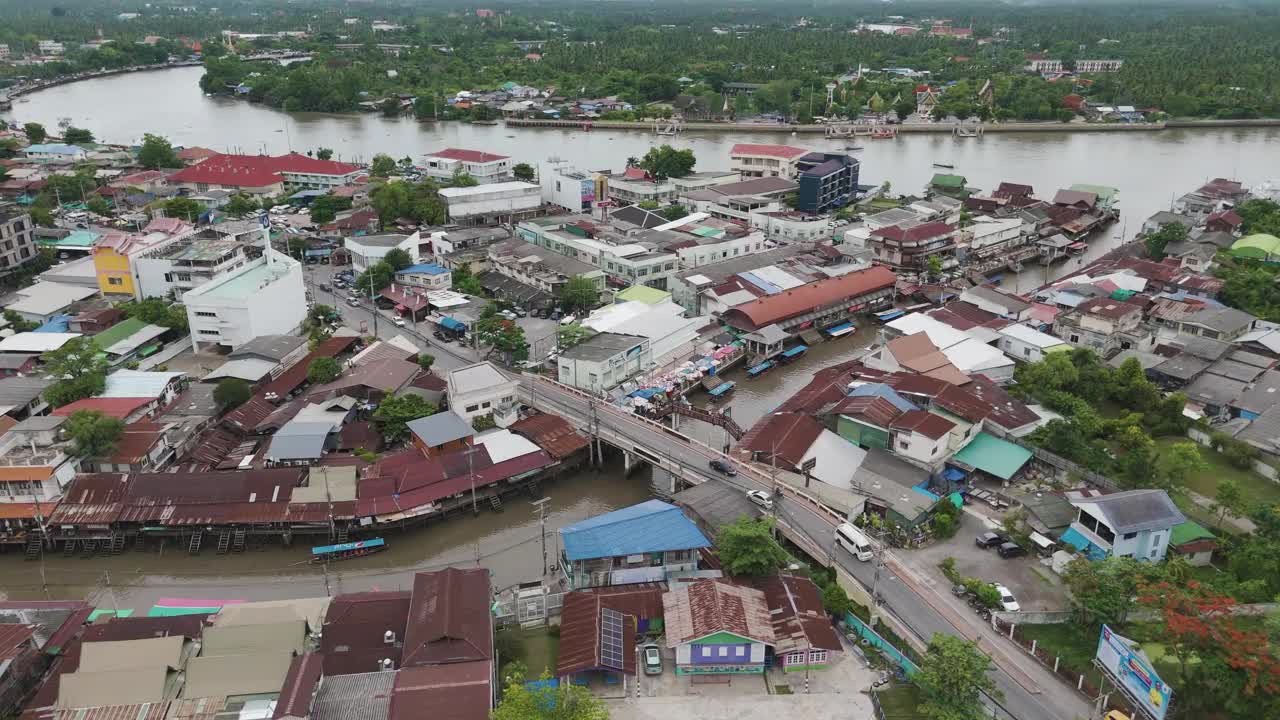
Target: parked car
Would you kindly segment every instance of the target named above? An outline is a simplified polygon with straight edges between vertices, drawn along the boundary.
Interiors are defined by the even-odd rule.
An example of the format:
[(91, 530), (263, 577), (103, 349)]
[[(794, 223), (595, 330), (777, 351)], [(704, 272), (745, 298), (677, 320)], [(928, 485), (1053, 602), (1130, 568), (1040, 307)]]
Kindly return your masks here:
[(1016, 599), (1009, 589), (1001, 584), (993, 584), (993, 586), (1000, 595), (1000, 601), (1002, 609), (1007, 612), (1015, 612), (1020, 611), (1020, 606)]
[(771, 497), (767, 492), (760, 490), (749, 490), (746, 494), (751, 501), (762, 508), (769, 510), (773, 509), (773, 501)]
[(1024, 556), (1028, 553), (1023, 547), (1011, 542), (1005, 542), (999, 546), (997, 550), (1000, 557), (1008, 559), (1015, 557)]
[(354, 297), (350, 297), (346, 300), (348, 304), (353, 307), (359, 307), (360, 303), (358, 298)]
[(405, 319), (401, 316), (395, 316), (393, 319), (394, 324), (399, 327), (405, 327), (406, 323)]
[(660, 675), (663, 671), (661, 653), (658, 644), (649, 643), (643, 646), (644, 670), (645, 675)]
[(550, 319), (556, 320), (560, 320), (562, 316), (561, 310), (556, 310), (551, 313)]
[(568, 315), (559, 320), (561, 326), (565, 326), (573, 324), (578, 319), (573, 315)]
[(498, 313), (498, 315), (508, 320), (514, 321), (518, 317), (515, 313), (510, 310), (503, 310)]
[(513, 309), (514, 314), (520, 318), (525, 318), (528, 313), (523, 309), (518, 307)]
[(988, 549), (999, 546), (1007, 542), (1007, 538), (995, 532), (986, 532), (976, 537), (975, 542), (978, 548)]
[(737, 476), (737, 471), (730, 464), (718, 459), (714, 459), (709, 462), (709, 468), (727, 476)]
[(320, 283), (318, 286), (320, 291), (328, 292), (331, 289), (329, 285), (324, 283)]

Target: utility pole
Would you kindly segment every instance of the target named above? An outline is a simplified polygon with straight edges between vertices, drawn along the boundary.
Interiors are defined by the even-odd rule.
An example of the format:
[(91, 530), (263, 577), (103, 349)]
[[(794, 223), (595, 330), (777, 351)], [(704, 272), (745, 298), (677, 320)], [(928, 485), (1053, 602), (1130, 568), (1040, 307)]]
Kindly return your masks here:
[(543, 577), (546, 577), (548, 570), (546, 542), (545, 523), (545, 513), (546, 505), (551, 501), (547, 496), (530, 503), (535, 506), (539, 518), (543, 568)]
[(473, 455), (477, 448), (472, 447), (466, 451), (468, 462), (468, 473), (471, 489), (471, 494), (473, 515), (478, 515), (477, 497), (474, 477), (473, 462)]

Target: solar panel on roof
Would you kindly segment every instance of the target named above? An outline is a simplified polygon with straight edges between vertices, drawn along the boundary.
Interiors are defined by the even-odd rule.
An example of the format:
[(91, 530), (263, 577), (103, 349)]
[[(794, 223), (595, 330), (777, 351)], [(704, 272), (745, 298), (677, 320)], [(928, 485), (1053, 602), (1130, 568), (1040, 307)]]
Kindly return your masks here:
[(601, 661), (603, 666), (619, 670), (625, 670), (624, 657), (624, 619), (622, 614), (612, 609), (604, 608), (601, 611)]

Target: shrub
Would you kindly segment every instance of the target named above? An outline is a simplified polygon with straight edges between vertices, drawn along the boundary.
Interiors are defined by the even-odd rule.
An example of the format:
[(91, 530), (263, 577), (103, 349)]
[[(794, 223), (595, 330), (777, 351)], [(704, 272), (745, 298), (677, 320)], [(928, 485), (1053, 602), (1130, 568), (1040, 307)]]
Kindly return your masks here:
[(939, 563), (939, 567), (945, 577), (953, 584), (961, 584), (962, 579), (959, 573), (955, 568), (956, 562), (954, 557), (946, 557)]

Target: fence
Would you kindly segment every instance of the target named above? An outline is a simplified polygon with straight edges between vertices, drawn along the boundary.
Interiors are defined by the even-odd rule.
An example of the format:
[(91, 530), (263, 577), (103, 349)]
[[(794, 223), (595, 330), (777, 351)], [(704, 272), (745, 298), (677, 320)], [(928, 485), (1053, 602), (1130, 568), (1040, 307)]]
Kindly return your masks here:
[(892, 660), (909, 676), (918, 670), (916, 664), (873, 629), (851, 613), (846, 613), (845, 622), (855, 629), (860, 639), (870, 646), (874, 647)]
[(547, 593), (518, 598), (502, 599), (493, 604), (494, 623), (501, 627), (511, 624), (523, 626), (534, 624), (547, 624), (551, 617), (559, 617), (563, 604), (565, 593)]
[(1012, 438), (1006, 438), (1031, 451), (1036, 459), (1055, 468), (1060, 471), (1070, 474), (1074, 473), (1078, 475), (1090, 484), (1100, 488), (1115, 491), (1120, 489), (1114, 480), (1104, 475), (1095, 472), (1051, 452), (1025, 443), (1020, 440)]
[[(1101, 672), (1092, 668), (1082, 673), (1079, 668), (1070, 668), (1063, 666), (1061, 657), (1052, 655), (1040, 648), (1035, 640), (1028, 640), (1017, 631), (1017, 626), (993, 614), (992, 621), (993, 627), (1018, 645), (1065, 682), (1073, 686), (1082, 694), (1091, 700), (1096, 700), (1102, 692), (1096, 683), (1101, 683)], [(1109, 693), (1107, 710), (1112, 709), (1126, 711), (1132, 710), (1121, 703), (1117, 693)]]

